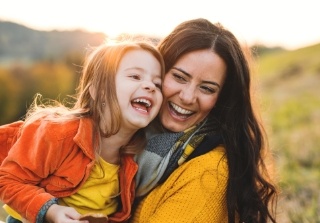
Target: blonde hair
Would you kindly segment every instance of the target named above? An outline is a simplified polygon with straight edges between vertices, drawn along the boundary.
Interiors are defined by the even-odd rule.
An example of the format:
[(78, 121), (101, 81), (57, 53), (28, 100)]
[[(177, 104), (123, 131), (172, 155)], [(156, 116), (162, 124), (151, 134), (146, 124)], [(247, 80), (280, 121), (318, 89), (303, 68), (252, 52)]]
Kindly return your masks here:
[[(57, 121), (70, 120), (83, 117), (89, 117), (93, 120), (94, 129), (93, 134), (99, 136), (98, 139), (116, 134), (119, 130), (121, 122), (121, 112), (116, 93), (115, 78), (117, 70), (122, 58), (129, 50), (142, 49), (151, 53), (159, 62), (161, 66), (161, 79), (164, 75), (164, 63), (161, 55), (153, 44), (145, 39), (126, 38), (116, 42), (107, 42), (93, 49), (87, 56), (83, 65), (81, 78), (78, 86), (76, 90), (77, 92), (74, 98), (76, 100), (73, 107), (69, 109), (61, 103), (54, 101), (47, 103), (43, 103), (41, 98), (38, 94), (34, 100), (32, 106), (30, 107), (26, 116), (26, 123), (41, 117), (45, 117), (53, 121)], [(122, 152), (127, 153), (136, 153), (143, 149), (146, 142), (144, 131), (140, 128), (134, 135), (126, 147), (122, 148)], [(90, 93), (90, 88), (95, 89), (95, 99)], [(94, 142), (96, 150), (99, 148), (99, 139), (98, 142)], [(104, 122), (104, 126), (99, 124)]]

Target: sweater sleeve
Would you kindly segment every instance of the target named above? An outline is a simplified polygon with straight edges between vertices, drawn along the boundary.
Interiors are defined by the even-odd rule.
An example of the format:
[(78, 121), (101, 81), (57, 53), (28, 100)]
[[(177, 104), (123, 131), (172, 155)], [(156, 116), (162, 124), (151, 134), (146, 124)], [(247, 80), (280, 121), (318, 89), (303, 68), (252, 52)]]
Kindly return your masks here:
[[(8, 155), (3, 162), (0, 168), (0, 192), (1, 200), (31, 222), (35, 222), (41, 208), (49, 201), (54, 198), (51, 194), (47, 193), (43, 188), (39, 187), (41, 181), (50, 175), (54, 170), (60, 154), (57, 152), (58, 140), (49, 140), (46, 134), (49, 130), (39, 123), (32, 123), (24, 128), (20, 137), (12, 147)], [(54, 153), (54, 156), (49, 153)]]
[(140, 204), (136, 210), (132, 222), (147, 223), (174, 222), (184, 222), (189, 223), (202, 222), (223, 222), (227, 219), (226, 196), (227, 174), (227, 165), (226, 161), (223, 157), (224, 153), (223, 147), (219, 147), (207, 154), (198, 157), (184, 164), (175, 171), (164, 183), (153, 190)]

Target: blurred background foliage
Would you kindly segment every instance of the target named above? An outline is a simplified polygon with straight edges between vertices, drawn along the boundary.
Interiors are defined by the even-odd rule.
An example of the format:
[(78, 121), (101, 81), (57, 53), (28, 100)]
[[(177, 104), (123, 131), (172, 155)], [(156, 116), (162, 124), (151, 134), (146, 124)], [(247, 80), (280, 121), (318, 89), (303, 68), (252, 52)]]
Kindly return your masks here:
[(320, 112), (320, 44), (318, 44), (292, 51), (278, 50), (258, 55), (256, 61), (260, 90), (259, 92), (261, 101), (262, 115), (265, 120), (269, 137), (270, 145), (273, 151), (276, 163), (276, 168), (279, 184), (282, 192), (278, 210), (280, 222), (309, 223), (320, 222)]
[[(320, 44), (290, 51), (285, 50), (280, 47), (270, 48), (260, 45), (251, 46), (254, 57), (257, 85), (256, 91), (269, 138), (271, 148), (274, 154), (276, 175), (281, 189), (281, 195), (278, 207), (278, 220), (282, 223), (307, 223), (320, 222), (320, 80)], [(0, 125), (15, 121), (23, 118), (36, 93), (42, 94), (44, 98), (56, 99), (62, 101), (73, 95), (81, 72), (81, 67), (87, 48), (101, 44), (106, 39), (102, 33), (88, 33), (80, 30), (76, 31), (60, 32), (56, 31), (48, 32), (37, 31), (14, 23), (0, 21)], [(0, 208), (0, 220), (5, 220), (5, 213)]]
[(31, 65), (25, 66), (22, 64), (13, 64), (8, 69), (0, 68), (0, 84), (1, 88), (0, 93), (0, 120), (1, 124), (7, 123), (22, 118), (36, 93), (41, 93), (44, 98), (48, 98), (60, 100), (65, 98), (69, 95), (73, 95), (79, 72), (75, 71), (79, 67), (73, 67), (67, 64), (68, 63), (58, 62), (54, 63), (46, 61), (39, 61)]

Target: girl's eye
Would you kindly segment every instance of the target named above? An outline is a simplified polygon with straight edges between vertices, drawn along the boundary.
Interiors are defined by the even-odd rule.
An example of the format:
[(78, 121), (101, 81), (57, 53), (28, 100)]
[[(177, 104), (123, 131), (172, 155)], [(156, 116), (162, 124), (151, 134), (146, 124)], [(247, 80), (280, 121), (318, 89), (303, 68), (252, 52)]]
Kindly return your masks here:
[(131, 74), (133, 75), (128, 76), (136, 80), (140, 80), (140, 76), (136, 74)]
[(160, 83), (154, 83), (157, 88), (161, 90), (162, 88), (162, 84)]

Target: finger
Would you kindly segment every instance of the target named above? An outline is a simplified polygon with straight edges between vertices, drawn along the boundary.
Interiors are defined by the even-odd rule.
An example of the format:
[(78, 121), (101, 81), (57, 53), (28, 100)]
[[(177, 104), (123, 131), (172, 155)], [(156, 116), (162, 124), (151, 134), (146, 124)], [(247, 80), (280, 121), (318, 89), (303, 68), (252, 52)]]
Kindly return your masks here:
[(75, 210), (76, 209), (71, 209), (71, 211), (70, 209), (66, 215), (68, 218), (75, 220), (79, 220), (81, 216), (82, 215)]

